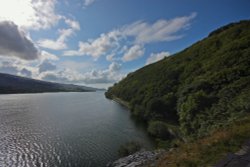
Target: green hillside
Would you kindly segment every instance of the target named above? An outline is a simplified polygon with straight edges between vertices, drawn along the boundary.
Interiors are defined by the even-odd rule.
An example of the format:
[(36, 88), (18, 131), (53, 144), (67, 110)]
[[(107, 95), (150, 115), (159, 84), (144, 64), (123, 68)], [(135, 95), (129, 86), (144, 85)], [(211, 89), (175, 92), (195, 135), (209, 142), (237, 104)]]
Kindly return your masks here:
[(246, 113), (250, 112), (250, 21), (242, 21), (237, 23), (233, 23), (218, 29), (210, 33), (208, 37), (196, 43), (184, 50), (178, 53), (153, 64), (144, 67), (132, 73), (109, 89), (106, 93), (106, 97), (111, 98), (117, 98), (129, 104), (131, 111), (134, 116), (147, 122), (149, 133), (159, 139), (166, 140), (178, 136), (182, 138), (191, 138), (203, 136), (207, 134), (213, 129), (225, 126), (242, 116)]

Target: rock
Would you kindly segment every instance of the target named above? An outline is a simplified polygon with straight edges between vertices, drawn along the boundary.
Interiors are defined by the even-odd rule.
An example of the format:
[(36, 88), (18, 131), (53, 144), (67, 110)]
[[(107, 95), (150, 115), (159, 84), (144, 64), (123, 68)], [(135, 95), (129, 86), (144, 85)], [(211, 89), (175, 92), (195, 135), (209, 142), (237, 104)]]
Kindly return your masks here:
[(217, 167), (250, 167), (250, 140), (243, 145), (241, 150), (240, 150), (236, 153), (235, 154), (231, 154), (231, 153), (227, 155), (227, 157), (220, 161), (214, 166)]
[(115, 161), (115, 162), (109, 163), (108, 162), (107, 167), (141, 167), (145, 166), (156, 167), (156, 160), (160, 158), (166, 151), (164, 150), (158, 150), (154, 151), (140, 151), (126, 157), (121, 158)]

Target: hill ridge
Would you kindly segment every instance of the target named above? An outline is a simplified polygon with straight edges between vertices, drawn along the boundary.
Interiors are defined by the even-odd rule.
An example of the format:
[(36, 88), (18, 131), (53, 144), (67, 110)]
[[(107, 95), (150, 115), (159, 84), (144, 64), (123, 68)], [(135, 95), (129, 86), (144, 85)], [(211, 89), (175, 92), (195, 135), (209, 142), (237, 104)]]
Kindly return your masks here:
[(250, 112), (249, 100), (250, 91), (250, 21), (246, 20), (235, 23), (229, 24), (212, 32), (205, 38), (195, 43), (182, 51), (171, 56), (167, 57), (160, 61), (146, 66), (136, 71), (129, 74), (121, 81), (108, 89), (106, 93), (106, 97), (111, 98), (116, 97), (128, 103), (132, 113), (135, 117), (143, 120), (148, 123), (148, 132), (159, 139), (164, 140), (171, 137), (168, 128), (174, 126), (177, 134), (180, 134), (186, 138), (202, 136), (205, 135), (214, 128), (227, 125), (229, 121), (235, 119), (244, 113)]
[(57, 83), (39, 80), (34, 79), (30, 78), (3, 73), (0, 73), (0, 94), (20, 93), (34, 93), (53, 92), (78, 92), (95, 91), (99, 89), (83, 86), (75, 85), (71, 84), (67, 84)]

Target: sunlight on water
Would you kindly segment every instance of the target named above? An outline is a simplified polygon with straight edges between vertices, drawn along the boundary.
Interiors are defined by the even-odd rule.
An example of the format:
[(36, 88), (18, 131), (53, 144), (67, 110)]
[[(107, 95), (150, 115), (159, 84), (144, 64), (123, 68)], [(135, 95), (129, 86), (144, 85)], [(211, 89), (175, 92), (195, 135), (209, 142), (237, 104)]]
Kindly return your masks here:
[(130, 119), (128, 111), (119, 105), (112, 101), (105, 99), (102, 92), (96, 92), (92, 93), (57, 93), (14, 95), (0, 95), (0, 166), (16, 166), (21, 167), (32, 166), (74, 166), (97, 167), (105, 166), (107, 162), (117, 159), (117, 151), (120, 145), (131, 140), (136, 140), (142, 142), (146, 148), (152, 148), (152, 144), (142, 128), (136, 126), (134, 122)]

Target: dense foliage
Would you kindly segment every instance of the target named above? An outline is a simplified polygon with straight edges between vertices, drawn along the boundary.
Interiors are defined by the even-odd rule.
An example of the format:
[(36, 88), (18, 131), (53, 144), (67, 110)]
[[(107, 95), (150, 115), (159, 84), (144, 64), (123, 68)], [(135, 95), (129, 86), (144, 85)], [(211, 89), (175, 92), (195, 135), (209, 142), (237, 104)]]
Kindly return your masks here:
[(250, 112), (250, 21), (240, 21), (242, 22), (230, 24), (211, 33), (207, 38), (176, 54), (165, 58), (161, 61), (144, 67), (130, 74), (120, 82), (107, 90), (106, 96), (110, 98), (117, 97), (129, 103), (132, 114), (136, 117), (144, 120), (149, 123), (149, 132), (158, 138), (163, 139), (167, 138), (169, 131), (163, 128), (168, 128), (167, 124), (178, 128), (182, 136), (187, 137), (197, 137), (205, 135), (212, 129), (223, 126), (227, 124), (245, 113)]

